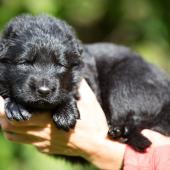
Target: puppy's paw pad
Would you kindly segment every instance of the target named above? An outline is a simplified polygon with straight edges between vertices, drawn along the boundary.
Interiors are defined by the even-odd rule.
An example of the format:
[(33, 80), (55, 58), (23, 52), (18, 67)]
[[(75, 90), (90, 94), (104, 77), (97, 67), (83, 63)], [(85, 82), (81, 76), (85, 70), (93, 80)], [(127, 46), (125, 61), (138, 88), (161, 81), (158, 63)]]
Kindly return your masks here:
[(8, 119), (13, 120), (19, 120), (17, 121), (22, 120), (29, 120), (31, 117), (31, 113), (28, 112), (23, 106), (19, 105), (14, 102), (13, 102), (8, 98), (6, 99), (5, 100), (5, 111)]

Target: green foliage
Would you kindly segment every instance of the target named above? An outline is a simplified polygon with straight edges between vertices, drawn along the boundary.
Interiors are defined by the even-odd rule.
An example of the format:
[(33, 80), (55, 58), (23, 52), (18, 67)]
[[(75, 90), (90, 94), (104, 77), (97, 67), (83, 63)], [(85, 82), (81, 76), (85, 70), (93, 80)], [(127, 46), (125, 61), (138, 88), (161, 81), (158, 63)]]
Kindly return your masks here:
[[(170, 72), (170, 63), (169, 59), (170, 45), (170, 1), (166, 0), (137, 0), (139, 1), (131, 0), (0, 0), (0, 30), (3, 30), (4, 25), (13, 17), (22, 13), (30, 13), (34, 15), (41, 13), (48, 13), (60, 18), (67, 20), (76, 30), (80, 39), (84, 42), (109, 41), (130, 46), (144, 56), (148, 61), (163, 67)], [(91, 170), (95, 168), (89, 167), (73, 166), (60, 160), (56, 160), (39, 153), (33, 148), (29, 146), (14, 144), (5, 140), (3, 136), (0, 136), (0, 144), (1, 148), (0, 155), (0, 169), (7, 170), (44, 170), (48, 169), (75, 170)]]
[(1, 134), (0, 137), (0, 144), (1, 148), (0, 155), (0, 169), (5, 170), (52, 170), (54, 169), (59, 170), (95, 170), (95, 168), (91, 166), (88, 166), (84, 167), (80, 165), (72, 165), (69, 163), (59, 159), (53, 158), (52, 156), (48, 156), (44, 154), (39, 153), (36, 149), (30, 146), (26, 145), (17, 144), (7, 141)]

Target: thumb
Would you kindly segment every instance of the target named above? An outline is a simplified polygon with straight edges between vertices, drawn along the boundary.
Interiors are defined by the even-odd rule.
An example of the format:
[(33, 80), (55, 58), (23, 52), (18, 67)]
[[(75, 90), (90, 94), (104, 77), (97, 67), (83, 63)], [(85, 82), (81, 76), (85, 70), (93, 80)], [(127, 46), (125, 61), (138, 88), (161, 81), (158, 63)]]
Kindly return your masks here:
[(94, 93), (89, 86), (85, 80), (82, 80), (82, 81), (79, 88), (80, 100), (77, 101), (77, 105), (79, 110), (81, 114), (82, 117), (85, 114), (86, 117), (88, 114), (92, 116), (91, 113), (93, 113), (93, 115), (97, 114), (99, 111), (99, 113), (101, 112), (103, 113), (101, 108)]
[(81, 99), (82, 97), (85, 102), (90, 102), (96, 100), (97, 100), (95, 94), (94, 93), (85, 80), (83, 79), (81, 83), (80, 82), (79, 92)]
[[(98, 127), (101, 127), (102, 124), (103, 129), (109, 130), (108, 129), (108, 127), (105, 115), (94, 93), (85, 80), (82, 80), (82, 81), (79, 88), (80, 98), (80, 99), (77, 103), (78, 108), (80, 112), (81, 120), (88, 120), (88, 124), (91, 121), (95, 121), (96, 126), (97, 128), (97, 124), (99, 124)], [(95, 122), (91, 122), (93, 123)]]
[(148, 129), (144, 129), (142, 132), (142, 134), (146, 137), (151, 140), (153, 146), (170, 145), (170, 137), (165, 136), (155, 131), (150, 130)]

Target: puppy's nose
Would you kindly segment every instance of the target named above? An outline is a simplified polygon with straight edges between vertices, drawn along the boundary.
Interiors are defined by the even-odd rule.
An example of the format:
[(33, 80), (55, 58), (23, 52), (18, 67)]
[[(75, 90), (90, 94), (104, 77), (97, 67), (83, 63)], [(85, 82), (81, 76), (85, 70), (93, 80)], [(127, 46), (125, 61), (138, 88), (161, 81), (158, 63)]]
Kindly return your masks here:
[(52, 91), (51, 90), (49, 87), (45, 86), (40, 86), (37, 91), (38, 91), (39, 95), (43, 96), (41, 97), (46, 97), (48, 95), (50, 95), (48, 94)]

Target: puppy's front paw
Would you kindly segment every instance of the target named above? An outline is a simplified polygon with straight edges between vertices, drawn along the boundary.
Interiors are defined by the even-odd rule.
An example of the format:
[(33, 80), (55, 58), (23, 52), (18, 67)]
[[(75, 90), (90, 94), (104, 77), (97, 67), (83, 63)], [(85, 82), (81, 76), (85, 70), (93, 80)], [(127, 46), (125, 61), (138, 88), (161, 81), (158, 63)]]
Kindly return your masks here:
[(62, 129), (66, 131), (69, 131), (70, 128), (74, 128), (74, 127), (76, 123), (76, 119), (74, 115), (72, 113), (71, 115), (64, 113), (54, 113), (53, 115), (53, 119), (56, 125), (59, 129)]
[(24, 107), (12, 101), (11, 100), (10, 98), (6, 98), (5, 101), (5, 111), (8, 118), (8, 119), (13, 120), (29, 120), (31, 118), (32, 114), (27, 111)]
[(63, 129), (63, 130), (67, 131), (71, 128), (75, 128), (74, 127), (76, 123), (76, 120), (78, 116), (76, 115), (79, 115), (79, 112), (77, 108), (76, 103), (72, 101), (73, 102), (70, 102), (59, 108), (54, 112), (56, 113), (53, 113), (53, 119), (56, 125), (59, 129)]

